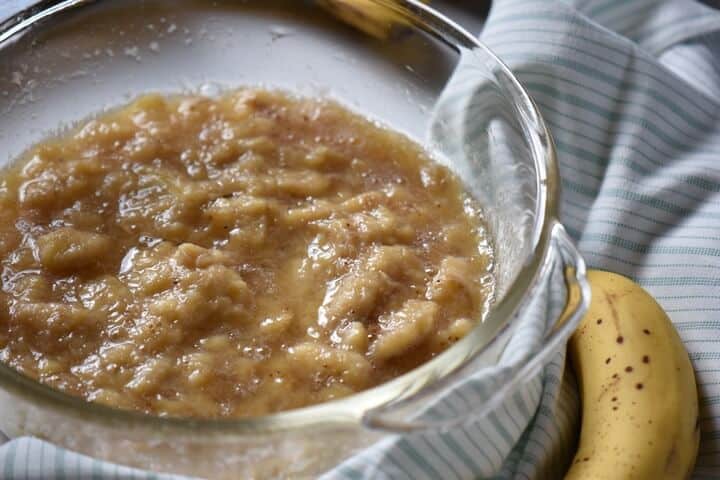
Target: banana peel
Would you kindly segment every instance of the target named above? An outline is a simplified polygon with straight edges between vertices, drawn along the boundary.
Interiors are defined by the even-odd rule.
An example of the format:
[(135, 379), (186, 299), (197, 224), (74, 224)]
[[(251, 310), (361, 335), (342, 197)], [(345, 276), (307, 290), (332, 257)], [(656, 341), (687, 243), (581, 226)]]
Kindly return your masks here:
[(657, 302), (642, 288), (627, 278), (610, 272), (592, 270), (587, 273), (593, 296), (590, 307), (568, 344), (569, 356), (580, 386), (582, 406), (582, 421), (579, 445), (565, 480), (633, 479), (644, 480), (689, 478), (693, 469), (699, 446), (698, 398), (693, 368), (685, 348), (671, 321)]
[(387, 40), (395, 33), (403, 30), (410, 26), (410, 22), (407, 18), (400, 14), (369, 0), (318, 0), (317, 3), (342, 21), (355, 28), (375, 38), (382, 40)]

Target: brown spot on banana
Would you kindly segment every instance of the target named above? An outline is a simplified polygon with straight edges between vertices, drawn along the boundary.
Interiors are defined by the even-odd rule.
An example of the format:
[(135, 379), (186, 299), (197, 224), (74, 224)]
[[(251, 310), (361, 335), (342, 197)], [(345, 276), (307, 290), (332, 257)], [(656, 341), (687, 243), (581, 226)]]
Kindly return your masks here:
[(666, 472), (674, 470), (673, 465), (675, 461), (676, 457), (676, 445), (674, 442), (667, 456), (665, 463), (665, 470)]
[(614, 374), (612, 377), (610, 382), (604, 385), (599, 396), (597, 398), (598, 401), (602, 400), (602, 399), (610, 390), (614, 391), (621, 380), (621, 378), (618, 374)]
[(606, 291), (602, 293), (604, 293), (605, 299), (610, 310), (612, 320), (615, 327), (618, 333), (619, 337), (622, 337), (622, 332), (621, 332), (619, 315), (615, 306), (615, 302), (618, 297), (614, 294)]

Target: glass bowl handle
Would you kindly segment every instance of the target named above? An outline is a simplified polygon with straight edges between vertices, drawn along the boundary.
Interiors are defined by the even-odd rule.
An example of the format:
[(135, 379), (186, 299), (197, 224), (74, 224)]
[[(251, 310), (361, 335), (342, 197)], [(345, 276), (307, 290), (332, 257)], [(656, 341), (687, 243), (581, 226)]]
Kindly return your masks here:
[[(362, 417), (363, 424), (368, 427), (394, 433), (408, 433), (429, 430), (446, 430), (468, 422), (482, 419), (494, 410), (519, 388), (532, 379), (549, 361), (551, 356), (562, 349), (588, 307), (590, 299), (590, 289), (586, 279), (586, 267), (584, 261), (564, 228), (559, 222), (555, 222), (552, 232), (550, 260), (546, 266), (547, 287), (551, 295), (558, 285), (553, 283), (553, 271), (564, 277), (565, 290), (562, 307), (554, 322), (547, 330), (541, 347), (520, 361), (514, 362), (503, 374), (503, 381), (497, 385), (493, 385), (487, 397), (477, 405), (450, 417), (435, 418), (431, 415), (418, 415), (443, 393), (437, 389), (430, 389), (429, 393), (422, 390), (407, 397), (369, 410)], [(484, 355), (477, 355), (476, 359), (472, 360), (452, 377), (468, 375), (480, 368), (486, 367), (480, 359)], [(524, 305), (516, 315), (528, 314)]]

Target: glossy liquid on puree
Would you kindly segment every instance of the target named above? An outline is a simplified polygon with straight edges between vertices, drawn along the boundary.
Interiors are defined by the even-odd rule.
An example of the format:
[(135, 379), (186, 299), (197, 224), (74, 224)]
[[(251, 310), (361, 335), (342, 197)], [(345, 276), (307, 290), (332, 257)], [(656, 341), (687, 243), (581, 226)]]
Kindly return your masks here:
[(459, 180), (405, 137), (374, 124), (331, 101), (293, 97), (277, 92), (242, 88), (218, 98), (143, 96), (125, 108), (102, 116), (61, 137), (37, 145), (0, 177), (0, 257), (2, 261), (2, 292), (0, 296), (0, 360), (54, 388), (104, 404), (161, 415), (211, 417), (251, 416), (304, 406), (349, 395), (391, 379), (423, 363), (462, 337), (485, 314), (493, 294), (492, 253), (478, 207), (464, 192)]

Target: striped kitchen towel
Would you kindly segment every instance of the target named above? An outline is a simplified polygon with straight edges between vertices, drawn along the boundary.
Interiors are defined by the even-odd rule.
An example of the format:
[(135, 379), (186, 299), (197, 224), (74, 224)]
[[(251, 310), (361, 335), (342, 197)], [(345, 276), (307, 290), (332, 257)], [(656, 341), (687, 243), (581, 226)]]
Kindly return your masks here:
[[(720, 478), (720, 194), (720, 13), (692, 0), (495, 0), (481, 39), (514, 70), (536, 101), (554, 136), (559, 155), (563, 191), (562, 220), (579, 245), (589, 265), (629, 275), (647, 288), (669, 312), (690, 352), (699, 382), (702, 436), (695, 478)], [(325, 478), (486, 478), (509, 479), (558, 478), (569, 460), (578, 419), (578, 396), (564, 365), (564, 355), (561, 351), (518, 395), (483, 421), (429, 436), (392, 437), (329, 472)], [(32, 439), (17, 439), (0, 447), (0, 478), (173, 479), (95, 461)], [(493, 378), (473, 376), (446, 401), (438, 402), (437, 409), (460, 410), (483, 393), (479, 382)], [(447, 94), (455, 98), (471, 97), (478, 84), (454, 81)], [(509, 350), (505, 361), (516, 361)]]
[[(558, 151), (563, 191), (561, 220), (575, 239), (589, 266), (629, 275), (650, 291), (668, 312), (688, 348), (696, 372), (700, 395), (701, 445), (694, 478), (720, 478), (720, 246), (720, 12), (692, 0), (576, 0), (572, 1), (498, 0), (494, 6), (481, 39), (513, 70), (537, 103), (553, 135)], [(533, 466), (551, 447), (539, 434), (540, 443), (519, 445), (502, 471), (501, 478), (532, 478)], [(530, 436), (538, 430), (531, 425), (528, 430)], [(558, 414), (559, 423), (568, 415)]]

